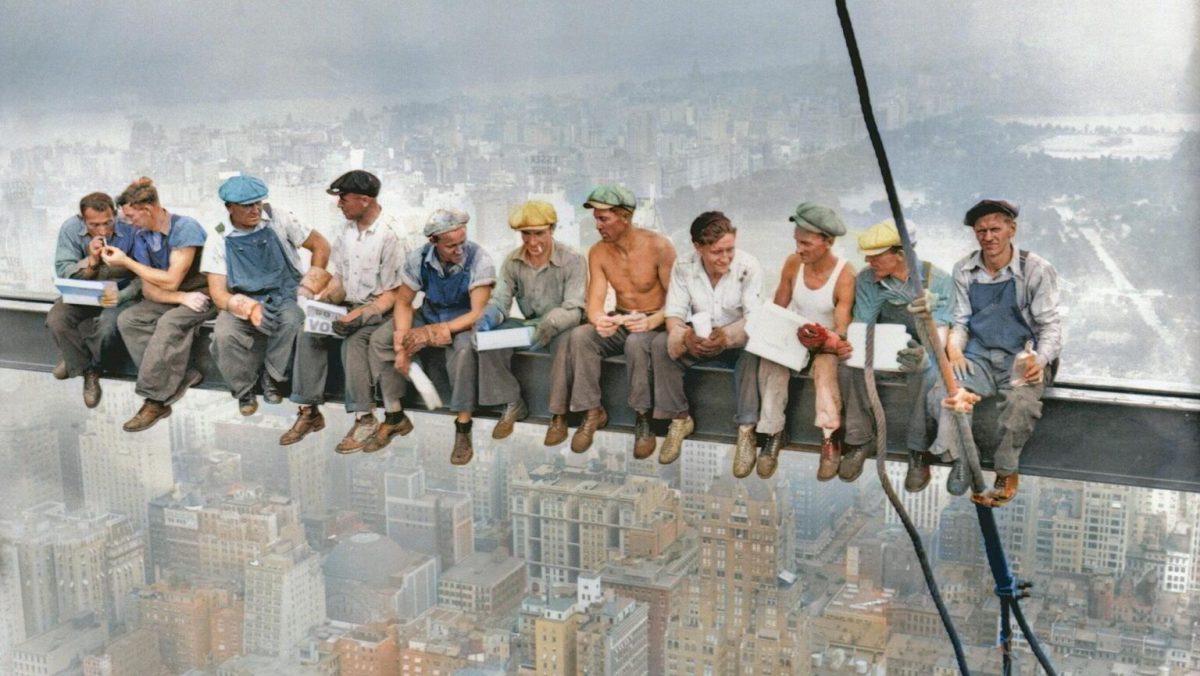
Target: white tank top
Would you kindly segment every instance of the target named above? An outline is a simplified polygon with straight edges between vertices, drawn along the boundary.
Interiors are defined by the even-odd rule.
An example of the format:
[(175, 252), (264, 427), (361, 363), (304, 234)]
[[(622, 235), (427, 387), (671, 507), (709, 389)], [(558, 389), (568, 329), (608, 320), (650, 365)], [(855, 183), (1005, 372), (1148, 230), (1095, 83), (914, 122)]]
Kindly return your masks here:
[(804, 282), (805, 272), (805, 265), (801, 264), (797, 273), (790, 304), (787, 309), (802, 315), (811, 320), (817, 322), (830, 329), (834, 329), (835, 287), (846, 260), (840, 259), (824, 285), (816, 290), (809, 289)]

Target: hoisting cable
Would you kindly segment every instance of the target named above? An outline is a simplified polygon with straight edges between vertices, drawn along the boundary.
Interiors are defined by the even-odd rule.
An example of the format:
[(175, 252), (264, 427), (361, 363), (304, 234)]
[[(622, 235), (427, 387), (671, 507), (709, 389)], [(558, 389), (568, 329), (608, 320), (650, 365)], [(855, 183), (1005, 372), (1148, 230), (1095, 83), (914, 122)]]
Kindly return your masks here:
[[(886, 474), (886, 418), (876, 389), (873, 366), (875, 325), (873, 320), (867, 327), (864, 374), (875, 421), (876, 460), (877, 472), (886, 495), (899, 516), (912, 542), (932, 597), (954, 649), (960, 672), (965, 675), (969, 674), (962, 645), (937, 586), (920, 537)], [(976, 503), (977, 516), (1001, 606), (1000, 644), (1002, 651), (1004, 674), (1010, 674), (1012, 666), (1010, 610), (1043, 669), (1052, 676), (1057, 675), (1023, 615), (1018, 600), (1031, 584), (1018, 582), (1009, 567), (991, 507)], [(873, 112), (864, 68), (845, 0), (834, 0), (850, 58), (865, 124), (879, 165), (890, 208), (905, 252), (909, 270), (918, 272), (921, 268), (906, 226), (880, 133)], [(927, 351), (933, 355), (948, 395), (952, 398), (959, 394), (959, 389), (931, 317), (916, 322), (918, 334)], [(979, 494), (985, 487), (980, 461), (966, 414), (957, 410), (953, 417), (961, 450), (970, 470), (974, 491)], [(925, 295), (919, 272), (908, 275), (913, 299)]]

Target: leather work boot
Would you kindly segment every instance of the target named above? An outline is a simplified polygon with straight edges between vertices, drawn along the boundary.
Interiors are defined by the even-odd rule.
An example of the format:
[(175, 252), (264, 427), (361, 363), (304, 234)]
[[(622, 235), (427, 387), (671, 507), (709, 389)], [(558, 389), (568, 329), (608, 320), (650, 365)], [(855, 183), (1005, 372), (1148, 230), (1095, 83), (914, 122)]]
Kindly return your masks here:
[(755, 466), (757, 451), (757, 442), (755, 430), (755, 425), (739, 425), (733, 461), (733, 475), (738, 478), (744, 478), (752, 472)]
[(607, 413), (603, 407), (597, 407), (586, 412), (584, 420), (576, 431), (571, 441), (571, 450), (576, 453), (584, 453), (591, 447), (595, 432), (607, 425), (608, 419)]
[(182, 381), (179, 387), (164, 403), (169, 406), (180, 400), (187, 392), (190, 388), (201, 384), (204, 380), (204, 374), (199, 370), (192, 368), (188, 368)]
[(473, 457), (472, 431), (473, 421), (468, 421), (464, 423), (455, 421), (455, 439), (453, 449), (450, 458), (451, 465), (462, 466), (468, 464)]
[(172, 410), (170, 405), (146, 399), (138, 413), (123, 425), (123, 429), (128, 432), (137, 432), (147, 429), (160, 420), (170, 416)]
[(637, 412), (634, 427), (635, 444), (632, 452), (635, 459), (645, 459), (654, 454), (657, 444), (657, 439), (652, 429), (650, 411), (645, 412)]
[(280, 404), (283, 400), (279, 385), (264, 369), (261, 375), (260, 384), (264, 401), (269, 404)]
[(544, 438), (544, 446), (555, 446), (565, 441), (568, 435), (568, 428), (566, 416), (555, 414), (552, 417)]
[(684, 418), (677, 418), (672, 420), (660, 450), (658, 459), (659, 463), (665, 465), (672, 463), (680, 456), (683, 440), (694, 432), (694, 421), (690, 415)]
[(60, 360), (56, 365), (52, 371), (53, 377), (58, 380), (65, 380), (69, 378), (69, 374), (64, 360)]
[(95, 408), (100, 403), (102, 395), (102, 389), (100, 383), (100, 374), (98, 370), (90, 369), (83, 374), (83, 400), (87, 409)]
[(335, 452), (342, 454), (354, 453), (363, 449), (364, 443), (375, 431), (379, 423), (372, 413), (356, 418), (354, 424), (335, 448)]
[(969, 472), (965, 460), (961, 457), (954, 460), (949, 474), (947, 478), (946, 491), (952, 495), (959, 496), (964, 494), (970, 486)]
[(504, 439), (511, 435), (516, 422), (520, 420), (524, 420), (529, 414), (528, 409), (523, 399), (519, 397), (515, 402), (510, 403), (506, 406), (502, 415), (492, 430), (492, 438), (498, 440)]
[(367, 453), (377, 452), (387, 446), (394, 437), (408, 435), (413, 429), (413, 422), (401, 412), (399, 421), (395, 423), (389, 423), (386, 419), (375, 428), (374, 433), (363, 442), (362, 452)]
[(863, 445), (849, 446), (848, 450), (844, 450), (838, 469), (838, 475), (841, 480), (845, 482), (853, 482), (861, 475), (866, 459), (871, 456), (870, 447), (868, 443)]
[(832, 436), (824, 437), (822, 445), (816, 477), (818, 481), (828, 481), (838, 474), (840, 463), (842, 458), (840, 443)]
[(981, 494), (973, 494), (971, 500), (977, 504), (994, 508), (1003, 506), (1014, 498), (1018, 490), (1019, 479), (1018, 474), (1014, 472), (1013, 474), (1002, 476), (998, 474), (995, 479), (994, 487)]
[(778, 459), (785, 441), (783, 431), (769, 436), (758, 457), (756, 465), (756, 470), (759, 477), (765, 479), (770, 478), (776, 471), (778, 464)]
[(915, 493), (924, 490), (931, 480), (931, 471), (926, 453), (917, 451), (909, 451), (908, 467), (905, 478), (904, 485), (905, 490), (911, 493)]
[(238, 398), (239, 413), (243, 416), (252, 416), (258, 409), (258, 403), (257, 396), (251, 391)]
[(310, 433), (323, 430), (325, 426), (325, 421), (323, 415), (316, 406), (300, 407), (297, 418), (292, 427), (279, 438), (279, 445), (290, 445), (298, 442)]

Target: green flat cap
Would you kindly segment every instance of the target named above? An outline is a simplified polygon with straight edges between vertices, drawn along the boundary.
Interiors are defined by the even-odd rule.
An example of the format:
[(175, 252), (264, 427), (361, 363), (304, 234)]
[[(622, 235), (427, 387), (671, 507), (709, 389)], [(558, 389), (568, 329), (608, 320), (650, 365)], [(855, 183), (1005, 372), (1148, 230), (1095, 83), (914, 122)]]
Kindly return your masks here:
[(804, 202), (797, 205), (795, 213), (788, 219), (798, 227), (808, 231), (833, 237), (843, 236), (846, 232), (846, 227), (841, 219), (834, 210), (826, 206), (808, 202)]
[(619, 184), (607, 184), (598, 186), (592, 190), (583, 206), (588, 208), (605, 210), (617, 207), (623, 207), (633, 211), (636, 207), (637, 202), (635, 194), (627, 188)]

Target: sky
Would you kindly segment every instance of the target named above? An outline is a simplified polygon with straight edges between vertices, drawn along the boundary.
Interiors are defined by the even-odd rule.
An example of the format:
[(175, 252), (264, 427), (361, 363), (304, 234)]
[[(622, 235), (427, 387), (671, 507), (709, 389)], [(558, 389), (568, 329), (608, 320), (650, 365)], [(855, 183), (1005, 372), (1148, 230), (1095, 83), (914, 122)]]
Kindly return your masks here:
[[(562, 3), (546, 0), (499, 3), (461, 0), (327, 3), (308, 0), (79, 2), (0, 0), (0, 107), (51, 109), (100, 105), (104, 101), (171, 104), (202, 101), (366, 95), (434, 98), (484, 88), (524, 92), (569, 82), (581, 88), (607, 88), (623, 80), (685, 73), (695, 64), (708, 71), (776, 68), (809, 62), (823, 49), (834, 64), (846, 63), (833, 0), (764, 1), (747, 3), (675, 0)], [(868, 68), (976, 68), (982, 75), (1027, 72), (1079, 90), (1081, 104), (1094, 97), (1124, 109), (1152, 103), (1159, 110), (1181, 90), (1185, 65), (1200, 39), (1193, 0), (1167, 0), (1149, 5), (1118, 0), (1031, 0), (1015, 3), (897, 0), (849, 3)]]

